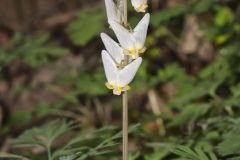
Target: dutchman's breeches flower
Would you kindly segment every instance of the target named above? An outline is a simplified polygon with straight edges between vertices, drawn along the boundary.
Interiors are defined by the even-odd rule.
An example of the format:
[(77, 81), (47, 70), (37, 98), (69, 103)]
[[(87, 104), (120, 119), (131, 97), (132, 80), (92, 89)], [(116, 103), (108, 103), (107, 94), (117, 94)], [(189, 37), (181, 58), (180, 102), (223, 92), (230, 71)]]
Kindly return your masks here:
[(113, 90), (113, 94), (118, 95), (122, 94), (121, 93), (121, 92), (129, 90), (130, 88), (128, 84), (132, 81), (142, 61), (142, 58), (140, 57), (135, 60), (121, 69), (119, 69), (114, 61), (107, 51), (103, 50), (102, 53), (102, 57), (104, 68), (104, 69), (107, 79), (108, 82), (106, 84), (107, 88), (111, 89)]
[(114, 22), (116, 21), (111, 21), (109, 22), (120, 43), (120, 44), (124, 51), (124, 54), (131, 56), (134, 59), (138, 58), (140, 53), (141, 53), (145, 52), (146, 48), (144, 46), (146, 38), (148, 26), (149, 25), (150, 15), (149, 13), (148, 13), (144, 15), (144, 16), (138, 24), (134, 29), (133, 31), (130, 31), (118, 23)]
[(132, 5), (137, 12), (146, 12), (146, 10), (148, 7), (147, 0), (131, 0)]
[[(101, 33), (101, 38), (105, 46), (106, 50), (102, 50), (102, 59), (105, 73), (107, 81), (106, 86), (109, 89), (113, 90), (113, 94), (120, 95), (123, 91), (123, 126), (122, 135), (123, 139), (122, 156), (122, 160), (128, 160), (128, 101), (127, 92), (130, 88), (129, 84), (133, 79), (142, 62), (142, 58), (138, 54), (145, 52), (146, 49), (144, 45), (146, 39), (147, 31), (150, 19), (150, 13), (145, 14), (141, 20), (133, 30), (128, 30), (128, 0), (105, 0), (108, 21), (117, 38), (119, 43), (116, 42), (105, 33)], [(145, 12), (147, 5), (147, 0), (131, 0), (134, 7), (137, 12)]]
[[(127, 0), (105, 0), (105, 4), (106, 8), (108, 21), (118, 40), (118, 42), (116, 42), (110, 37), (106, 33), (101, 33), (101, 38), (105, 46), (106, 50), (102, 50), (102, 58), (105, 72), (107, 80), (106, 87), (113, 90), (113, 94), (120, 95), (121, 93), (130, 89), (129, 84), (133, 79), (143, 59), (138, 54), (145, 52), (146, 49), (144, 45), (145, 43), (150, 17), (149, 13), (145, 14), (144, 16), (134, 29), (132, 30), (127, 29), (127, 13), (126, 15), (127, 7)], [(133, 6), (137, 12), (145, 12), (147, 5), (147, 0), (131, 0)]]

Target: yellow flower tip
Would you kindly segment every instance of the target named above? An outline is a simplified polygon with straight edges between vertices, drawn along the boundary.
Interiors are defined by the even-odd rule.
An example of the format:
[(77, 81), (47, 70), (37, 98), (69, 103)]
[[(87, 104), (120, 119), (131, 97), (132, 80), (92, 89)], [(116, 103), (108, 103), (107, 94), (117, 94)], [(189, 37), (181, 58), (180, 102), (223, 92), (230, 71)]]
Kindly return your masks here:
[(137, 49), (134, 49), (130, 50), (126, 50), (126, 54), (129, 55), (134, 55), (138, 54), (138, 50)]
[(144, 48), (138, 49), (126, 50), (125, 53), (126, 54), (132, 57), (133, 59), (137, 59), (139, 56), (139, 54), (144, 53), (146, 51), (146, 47), (142, 47)]
[(148, 7), (148, 5), (147, 4), (143, 4), (141, 5), (137, 8), (136, 9), (137, 12), (146, 12), (146, 10)]
[(105, 83), (105, 86), (109, 89), (114, 89), (114, 84), (110, 83), (106, 82), (108, 83)]
[(120, 94), (124, 91), (126, 91), (130, 89), (130, 86), (126, 85), (127, 86), (119, 86), (113, 83), (106, 82), (108, 83), (105, 84), (108, 89), (112, 89), (113, 90), (113, 94), (116, 95), (122, 95)]
[(122, 91), (126, 91), (131, 89), (132, 88), (128, 85), (126, 85), (125, 87), (124, 85), (124, 90)]
[(140, 54), (145, 52), (147, 48), (146, 47), (142, 47), (144, 48), (139, 49), (139, 52)]
[(116, 95), (121, 95), (121, 91), (117, 90), (118, 89), (113, 89), (113, 94)]
[(139, 49), (135, 49), (127, 50), (126, 48), (125, 53), (126, 54), (131, 56), (135, 56), (138, 57), (138, 54), (144, 53), (146, 51), (146, 47), (144, 47)]

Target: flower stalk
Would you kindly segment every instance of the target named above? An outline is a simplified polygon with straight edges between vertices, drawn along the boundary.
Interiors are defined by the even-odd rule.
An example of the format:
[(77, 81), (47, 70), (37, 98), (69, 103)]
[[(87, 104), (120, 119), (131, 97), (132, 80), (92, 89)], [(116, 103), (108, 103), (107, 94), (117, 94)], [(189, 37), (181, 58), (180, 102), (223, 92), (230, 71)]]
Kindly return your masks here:
[(127, 3), (128, 5), (127, 0), (122, 0), (123, 2), (123, 13), (124, 11), (123, 15), (124, 19), (123, 17), (123, 23), (124, 27), (127, 27), (128, 25), (128, 12)]
[[(125, 91), (122, 96), (122, 103), (123, 107), (122, 111), (122, 156), (123, 160), (128, 160), (128, 96), (127, 91)], [(128, 25), (128, 15), (127, 4), (127, 0), (123, 0), (123, 12), (124, 10), (123, 17), (124, 17), (123, 20), (124, 21), (123, 23), (124, 27), (127, 27)], [(124, 58), (124, 65), (127, 65), (128, 63), (129, 56), (127, 55), (125, 55)]]
[[(122, 103), (123, 107), (122, 120), (122, 160), (128, 160), (128, 94), (127, 92), (130, 88), (129, 84), (133, 80), (136, 73), (142, 62), (142, 58), (138, 56), (146, 50), (144, 45), (146, 38), (148, 26), (149, 24), (150, 14), (146, 13), (141, 20), (133, 30), (129, 29), (128, 18), (128, 0), (118, 0), (117, 2), (114, 0), (105, 0), (105, 4), (107, 13), (108, 22), (111, 28), (115, 34), (117, 38), (119, 43), (116, 42), (110, 37), (106, 33), (101, 33), (101, 38), (105, 46), (106, 50), (102, 50), (102, 57), (104, 69), (106, 76), (107, 80), (106, 87), (113, 90), (113, 94), (118, 95), (122, 95)], [(131, 0), (132, 4), (134, 8), (137, 12), (144, 12), (147, 7), (147, 0)]]
[(126, 90), (123, 94), (122, 98), (123, 100), (123, 111), (122, 115), (123, 113), (122, 126), (123, 124), (122, 129), (122, 152), (123, 160), (128, 160), (128, 99), (127, 92)]

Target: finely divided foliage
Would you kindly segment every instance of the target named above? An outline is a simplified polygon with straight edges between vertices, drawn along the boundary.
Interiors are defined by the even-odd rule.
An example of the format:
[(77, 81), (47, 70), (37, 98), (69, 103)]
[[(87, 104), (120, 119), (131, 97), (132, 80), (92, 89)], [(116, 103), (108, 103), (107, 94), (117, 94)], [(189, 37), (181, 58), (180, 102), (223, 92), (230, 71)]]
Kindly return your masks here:
[[(129, 129), (131, 136), (131, 150), (127, 160), (240, 160), (240, 85), (239, 81), (240, 69), (239, 43), (240, 37), (239, 11), (240, 1), (232, 0), (225, 1), (207, 0), (196, 0), (174, 1), (174, 5), (157, 1), (152, 1), (151, 26), (151, 32), (148, 36), (148, 53), (144, 57), (137, 82), (131, 85), (132, 89), (142, 85), (142, 90), (131, 98), (133, 106), (130, 110), (131, 124), (140, 120), (141, 125), (135, 126), (133, 132)], [(118, 99), (107, 96), (109, 92), (103, 85), (106, 81), (101, 69), (89, 67), (88, 61), (81, 63), (90, 54), (83, 54), (85, 49), (89, 52), (96, 53), (93, 44), (97, 44), (95, 36), (104, 30), (105, 24), (101, 21), (106, 17), (103, 8), (97, 7), (91, 7), (86, 10), (80, 10), (77, 18), (67, 25), (67, 34), (74, 45), (74, 49), (67, 45), (63, 48), (58, 45), (60, 38), (56, 41), (53, 35), (40, 32), (40, 34), (32, 33), (27, 36), (17, 32), (12, 36), (10, 41), (0, 47), (1, 87), (9, 79), (9, 92), (2, 92), (0, 99), (9, 102), (12, 111), (10, 116), (2, 115), (9, 118), (0, 128), (0, 159), (39, 160), (91, 160), (120, 159), (119, 147), (123, 132), (118, 132), (120, 127), (106, 126), (107, 123), (119, 124), (121, 104)], [(120, 71), (129, 70), (124, 61), (126, 53), (120, 41), (114, 41), (105, 34), (100, 35), (106, 48), (103, 54), (110, 64), (115, 67), (109, 70), (114, 73), (114, 82), (118, 84)], [(56, 75), (51, 83), (41, 83), (37, 86), (31, 79), (39, 81), (42, 77), (34, 78), (44, 68), (50, 71), (54, 68), (57, 63)], [(193, 44), (182, 41), (189, 35), (201, 34), (200, 38), (190, 40), (199, 43), (195, 51), (186, 55), (178, 49), (184, 44), (188, 47)], [(31, 94), (35, 97), (36, 93), (40, 93), (41, 101), (27, 106), (13, 102)], [(56, 92), (59, 99), (49, 103), (42, 92), (47, 93)], [(150, 106), (160, 108), (161, 113), (152, 114)], [(80, 45), (83, 50), (80, 54), (75, 54), (75, 45)], [(26, 68), (30, 75), (24, 83), (19, 83), (25, 75)], [(136, 67), (140, 60), (138, 59), (128, 61)], [(124, 25), (126, 30), (130, 33), (134, 32), (134, 25), (131, 31)], [(49, 121), (53, 119), (64, 119), (63, 121)], [(5, 37), (1, 28), (1, 40)], [(44, 77), (49, 76), (48, 72), (43, 72)], [(188, 25), (189, 18), (193, 28)], [(132, 79), (124, 78), (125, 82)], [(18, 64), (23, 62), (23, 68)], [(213, 46), (214, 50), (207, 50)], [(30, 95), (30, 102), (34, 101)], [(95, 131), (95, 127), (102, 127)], [(195, 30), (197, 25), (200, 30)], [(67, 61), (75, 66), (70, 66)], [(139, 105), (139, 110), (134, 109)], [(155, 3), (160, 2), (159, 7)]]
[[(138, 58), (140, 53), (144, 53), (146, 49), (144, 46), (145, 41), (150, 18), (150, 14), (148, 13), (146, 14), (134, 29), (133, 31), (130, 30), (124, 27), (121, 22), (121, 18), (123, 17), (121, 13), (121, 8), (112, 0), (105, 0), (108, 22), (113, 30), (120, 44), (119, 44), (113, 40), (107, 35), (105, 33), (101, 33), (101, 37), (107, 51), (102, 51), (102, 56), (104, 67), (105, 73), (108, 81), (106, 84), (107, 88), (112, 89), (114, 95), (120, 95), (122, 91), (125, 91), (131, 88), (128, 85), (133, 79), (142, 61), (142, 58)], [(146, 0), (137, 2), (132, 1), (133, 7), (138, 11), (144, 12), (147, 7)], [(129, 61), (130, 65), (124, 64), (124, 60), (125, 56)]]

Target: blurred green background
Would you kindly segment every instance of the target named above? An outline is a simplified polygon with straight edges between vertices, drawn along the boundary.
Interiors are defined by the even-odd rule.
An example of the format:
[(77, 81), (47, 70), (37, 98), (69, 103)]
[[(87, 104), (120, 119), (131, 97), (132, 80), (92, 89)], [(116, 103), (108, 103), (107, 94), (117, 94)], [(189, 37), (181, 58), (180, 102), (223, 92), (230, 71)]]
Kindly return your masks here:
[[(103, 70), (100, 53), (104, 47), (98, 35), (102, 32), (108, 33), (115, 38), (107, 23), (104, 0), (1, 0), (0, 5), (0, 159), (45, 160), (116, 160), (121, 159), (121, 96), (114, 96), (104, 85), (106, 80)], [(129, 144), (130, 160), (240, 160), (240, 11), (240, 1), (236, 0), (149, 0), (149, 12), (151, 16), (151, 20), (146, 45), (148, 49), (143, 55), (144, 60), (131, 86), (129, 97), (129, 119), (130, 131)], [(134, 27), (144, 14), (137, 14), (129, 4), (129, 23)]]

